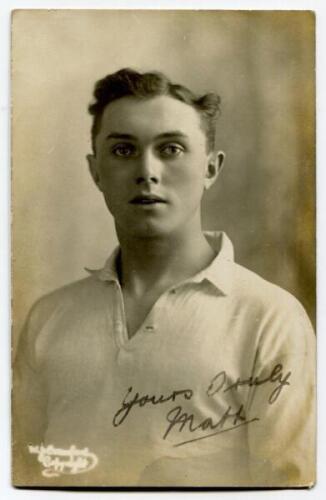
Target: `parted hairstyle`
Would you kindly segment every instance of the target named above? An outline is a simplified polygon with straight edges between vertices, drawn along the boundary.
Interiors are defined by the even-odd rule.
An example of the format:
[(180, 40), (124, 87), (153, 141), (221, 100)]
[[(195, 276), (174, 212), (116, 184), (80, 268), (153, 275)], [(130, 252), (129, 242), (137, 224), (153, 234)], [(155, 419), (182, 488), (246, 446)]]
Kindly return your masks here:
[(128, 96), (132, 96), (142, 99), (146, 99), (159, 96), (169, 96), (185, 103), (191, 106), (199, 113), (203, 130), (206, 136), (207, 144), (207, 148), (209, 152), (214, 151), (215, 147), (216, 124), (217, 118), (220, 112), (220, 98), (216, 93), (212, 92), (200, 96), (196, 95), (186, 87), (182, 85), (173, 83), (161, 72), (151, 72), (141, 73), (129, 68), (124, 68), (114, 73), (110, 74), (96, 82), (93, 94), (94, 98), (94, 102), (88, 106), (88, 111), (93, 117), (93, 121), (91, 131), (92, 147), (95, 155), (95, 140), (101, 126), (101, 121), (104, 110), (107, 105), (113, 101)]

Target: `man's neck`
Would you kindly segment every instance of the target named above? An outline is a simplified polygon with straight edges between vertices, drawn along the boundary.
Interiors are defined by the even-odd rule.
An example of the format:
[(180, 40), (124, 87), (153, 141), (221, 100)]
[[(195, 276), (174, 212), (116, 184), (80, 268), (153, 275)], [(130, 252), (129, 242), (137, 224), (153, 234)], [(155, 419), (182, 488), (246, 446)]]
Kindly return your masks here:
[(145, 293), (155, 289), (166, 289), (194, 275), (209, 265), (214, 257), (214, 252), (207, 241), (200, 228), (199, 230), (161, 238), (129, 238), (120, 237), (121, 254), (120, 256), (119, 271), (122, 288), (137, 296), (141, 296)]

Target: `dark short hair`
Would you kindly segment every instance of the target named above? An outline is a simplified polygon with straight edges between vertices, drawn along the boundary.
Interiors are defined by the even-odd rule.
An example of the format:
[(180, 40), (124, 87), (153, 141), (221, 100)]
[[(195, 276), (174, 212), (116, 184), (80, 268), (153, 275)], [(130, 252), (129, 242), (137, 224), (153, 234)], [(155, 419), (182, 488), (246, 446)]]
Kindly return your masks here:
[(162, 72), (153, 72), (141, 73), (129, 68), (124, 68), (96, 82), (93, 95), (95, 101), (87, 107), (89, 112), (93, 117), (93, 121), (91, 130), (92, 146), (95, 153), (95, 139), (100, 129), (102, 116), (106, 106), (113, 101), (126, 96), (134, 96), (141, 99), (146, 99), (163, 95), (172, 97), (193, 107), (200, 115), (202, 124), (207, 140), (207, 147), (210, 152), (215, 149), (216, 122), (220, 111), (220, 98), (216, 93), (211, 92), (201, 96), (196, 95), (186, 87), (182, 85), (172, 83)]

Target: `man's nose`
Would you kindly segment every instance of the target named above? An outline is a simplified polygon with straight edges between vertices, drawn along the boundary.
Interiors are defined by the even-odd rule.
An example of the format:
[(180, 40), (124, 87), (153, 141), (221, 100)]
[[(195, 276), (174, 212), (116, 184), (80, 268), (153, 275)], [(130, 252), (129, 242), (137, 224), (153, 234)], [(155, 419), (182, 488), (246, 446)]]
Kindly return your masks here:
[(159, 159), (154, 152), (150, 151), (146, 151), (141, 154), (138, 161), (135, 179), (137, 184), (144, 183), (142, 182), (147, 182), (156, 184), (160, 182), (161, 174), (161, 163)]

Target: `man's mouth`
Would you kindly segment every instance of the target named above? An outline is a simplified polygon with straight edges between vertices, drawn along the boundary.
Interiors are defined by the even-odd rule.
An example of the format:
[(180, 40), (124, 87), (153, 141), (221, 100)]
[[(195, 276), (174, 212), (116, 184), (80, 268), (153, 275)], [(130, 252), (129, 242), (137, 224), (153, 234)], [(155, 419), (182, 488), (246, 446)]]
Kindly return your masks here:
[(148, 194), (144, 195), (138, 195), (131, 200), (130, 203), (132, 204), (141, 205), (162, 204), (166, 204), (167, 202), (166, 200), (159, 196), (152, 194)]

